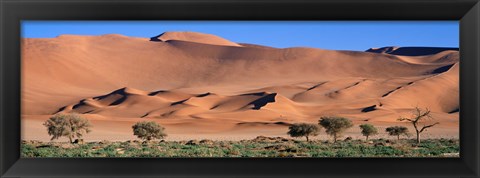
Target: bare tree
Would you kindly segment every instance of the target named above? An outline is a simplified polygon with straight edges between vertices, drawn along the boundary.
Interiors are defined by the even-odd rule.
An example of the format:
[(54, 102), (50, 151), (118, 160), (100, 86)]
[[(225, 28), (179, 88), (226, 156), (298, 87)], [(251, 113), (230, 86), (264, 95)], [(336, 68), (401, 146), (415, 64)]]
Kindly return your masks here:
[[(420, 133), (424, 132), (428, 128), (432, 127), (440, 123), (438, 122), (433, 123), (429, 124), (426, 124), (427, 121), (433, 119), (431, 115), (431, 113), (429, 109), (427, 108), (424, 110), (420, 109), (419, 107), (415, 107), (415, 109), (413, 112), (413, 116), (410, 118), (399, 118), (398, 121), (406, 121), (410, 122), (414, 126), (416, 133), (416, 142), (419, 143), (420, 143)], [(420, 123), (423, 126), (419, 126)]]

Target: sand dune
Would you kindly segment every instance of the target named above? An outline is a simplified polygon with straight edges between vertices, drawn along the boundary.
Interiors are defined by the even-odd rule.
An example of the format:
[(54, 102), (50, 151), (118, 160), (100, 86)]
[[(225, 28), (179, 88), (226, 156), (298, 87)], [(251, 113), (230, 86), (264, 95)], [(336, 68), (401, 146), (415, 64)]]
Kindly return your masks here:
[(393, 47), (370, 49), (366, 52), (326, 50), (311, 48), (274, 48), (258, 45), (232, 42), (217, 36), (192, 32), (167, 32), (151, 38), (136, 38), (119, 35), (85, 36), (67, 35), (45, 39), (28, 38), (22, 40), (22, 107), (24, 139), (47, 139), (48, 136), (39, 123), (53, 114), (62, 112), (83, 114), (95, 124), (94, 132), (87, 139), (95, 140), (108, 139), (132, 139), (130, 124), (143, 120), (154, 120), (165, 126), (173, 139), (186, 139), (201, 137), (224, 139), (236, 139), (265, 134), (285, 136), (287, 126), (292, 123), (301, 122), (316, 123), (321, 116), (336, 115), (349, 117), (356, 123), (371, 123), (383, 126), (403, 124), (396, 121), (399, 116), (407, 116), (414, 106), (428, 107), (442, 126), (432, 129), (432, 137), (443, 135), (458, 137), (459, 86), (459, 50), (453, 48)]
[[(427, 107), (435, 111), (440, 111), (446, 113), (451, 113), (459, 110), (459, 65), (457, 63), (446, 72), (417, 81), (414, 82), (393, 92), (389, 95), (383, 98), (381, 102), (383, 103), (385, 107), (397, 107), (410, 108), (413, 104), (423, 108)], [(412, 103), (412, 101), (405, 100), (405, 98), (414, 98), (417, 97), (417, 103)]]

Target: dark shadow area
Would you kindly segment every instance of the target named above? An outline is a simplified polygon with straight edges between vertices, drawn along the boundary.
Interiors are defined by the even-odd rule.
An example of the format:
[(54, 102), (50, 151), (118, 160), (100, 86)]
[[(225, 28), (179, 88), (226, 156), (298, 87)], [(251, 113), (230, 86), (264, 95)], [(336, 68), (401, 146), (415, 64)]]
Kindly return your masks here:
[(108, 106), (112, 106), (120, 104), (126, 100), (127, 98), (127, 96), (123, 96), (123, 97), (115, 101)]
[(211, 106), (210, 110), (216, 109), (216, 108), (220, 106), (221, 105), (216, 105), (212, 107)]
[(52, 114), (55, 114), (62, 111), (66, 109), (67, 106), (65, 106), (60, 108), (54, 113)]
[(252, 93), (242, 94), (239, 96), (262, 96), (266, 95), (266, 92), (256, 92), (258, 93)]
[(309, 91), (318, 87), (328, 82), (324, 82), (319, 84), (318, 84), (311, 87), (306, 90)]
[(127, 95), (126, 90), (125, 92), (126, 88), (126, 87), (119, 89), (118, 89), (108, 94), (95, 97), (92, 98), (96, 100), (101, 100), (109, 96), (116, 94), (123, 95)]
[(293, 125), (285, 122), (278, 121), (280, 122), (272, 122), (274, 123), (268, 122), (242, 122), (235, 124), (238, 125), (248, 125), (252, 126), (257, 125), (280, 125), (285, 126), (289, 126)]
[(454, 64), (450, 64), (450, 65), (443, 66), (432, 71), (431, 73), (433, 74), (437, 74), (445, 72), (449, 70)]
[(207, 96), (211, 94), (212, 93), (208, 92), (206, 93), (197, 95), (196, 97), (203, 97)]
[(361, 112), (365, 112), (363, 113), (368, 112), (375, 111), (376, 109), (376, 105), (373, 105), (362, 109)]
[(159, 90), (159, 91), (152, 92), (147, 95), (152, 96), (159, 94), (160, 93), (167, 92), (163, 90)]
[(189, 99), (185, 99), (183, 100), (171, 103), (170, 107), (171, 106), (173, 106), (177, 105), (182, 104)]
[(395, 49), (393, 48), (395, 47), (383, 47), (385, 48), (371, 49), (366, 50), (366, 52), (381, 53), (391, 54), (394, 55), (413, 56), (419, 56), (436, 54), (440, 52), (450, 50), (459, 51), (459, 48), (453, 48), (433, 47), (402, 47)]
[[(74, 105), (72, 108), (72, 109), (76, 109), (81, 106), (85, 105), (85, 99), (82, 99), (79, 103)], [(64, 106), (63, 108), (65, 108)]]
[(149, 113), (147, 113), (142, 116), (140, 117), (143, 118), (149, 115)]
[(254, 101), (248, 104), (252, 104), (255, 106), (251, 109), (258, 110), (262, 107), (268, 104), (268, 103), (275, 102), (275, 97), (277, 94), (275, 93), (271, 93), (273, 94), (269, 94)]
[(459, 112), (459, 108), (457, 108), (453, 110), (447, 113), (452, 114), (458, 112)]
[(155, 42), (165, 42), (163, 41), (158, 38), (164, 34), (164, 33), (161, 34), (150, 38), (150, 41)]

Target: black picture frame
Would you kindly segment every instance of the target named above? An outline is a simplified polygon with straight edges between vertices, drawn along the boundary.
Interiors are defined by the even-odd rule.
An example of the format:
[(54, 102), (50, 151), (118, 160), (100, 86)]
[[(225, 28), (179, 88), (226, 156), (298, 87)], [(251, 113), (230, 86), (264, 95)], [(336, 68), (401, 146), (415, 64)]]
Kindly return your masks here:
[[(0, 177), (455, 177), (459, 178), (480, 177), (479, 112), (480, 26), (480, 4), (478, 0), (304, 0), (177, 0), (119, 0), (115, 1), (101, 0), (0, 0), (1, 23), (0, 98)], [(20, 75), (21, 70), (20, 61), (20, 24), (22, 20), (460, 20), (460, 106), (460, 146), (461, 150), (460, 158), (282, 158), (83, 158), (77, 159), (55, 158), (20, 158), (20, 90), (21, 86)]]

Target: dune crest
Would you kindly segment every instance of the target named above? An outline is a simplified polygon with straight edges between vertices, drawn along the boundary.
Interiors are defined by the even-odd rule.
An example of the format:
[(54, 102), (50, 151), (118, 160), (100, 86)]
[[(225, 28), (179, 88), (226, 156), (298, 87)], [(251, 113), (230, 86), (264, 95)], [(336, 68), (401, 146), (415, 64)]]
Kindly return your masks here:
[(197, 43), (208, 44), (226, 46), (233, 46), (240, 47), (242, 46), (238, 44), (227, 40), (217, 36), (208, 34), (193, 32), (165, 32), (157, 36), (151, 38), (151, 41), (157, 41), (166, 42), (174, 40), (181, 41), (195, 42)]

